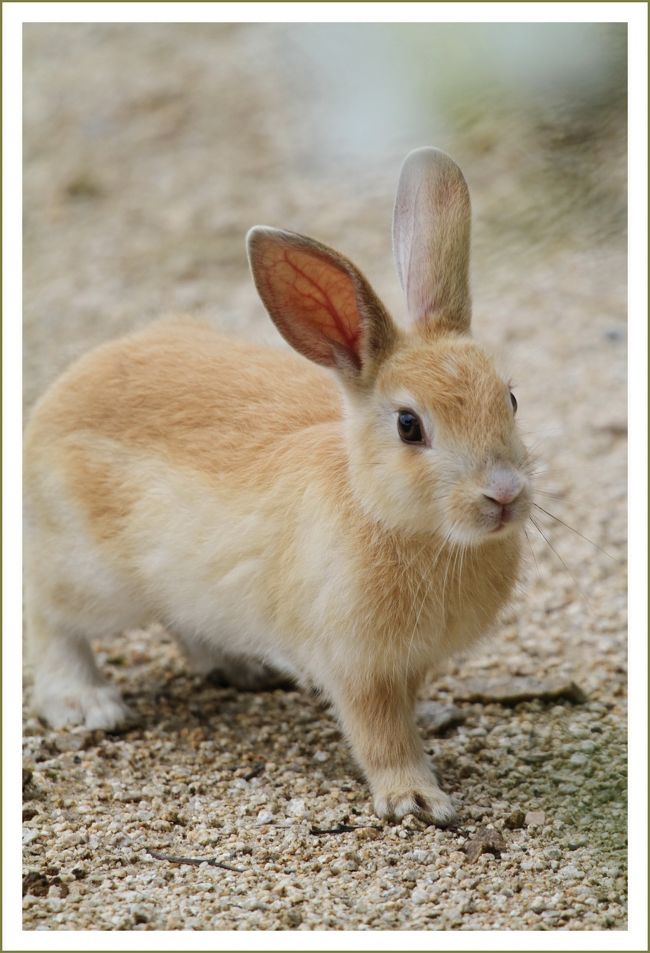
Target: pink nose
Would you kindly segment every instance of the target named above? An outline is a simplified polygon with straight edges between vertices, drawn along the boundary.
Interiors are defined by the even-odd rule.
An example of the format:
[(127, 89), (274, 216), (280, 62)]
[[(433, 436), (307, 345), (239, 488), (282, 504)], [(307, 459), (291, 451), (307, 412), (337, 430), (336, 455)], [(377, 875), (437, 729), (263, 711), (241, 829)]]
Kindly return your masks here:
[(523, 488), (523, 482), (520, 476), (513, 470), (499, 469), (493, 471), (490, 480), (484, 491), (484, 496), (488, 499), (495, 502), (500, 505), (506, 505), (512, 503), (519, 495)]

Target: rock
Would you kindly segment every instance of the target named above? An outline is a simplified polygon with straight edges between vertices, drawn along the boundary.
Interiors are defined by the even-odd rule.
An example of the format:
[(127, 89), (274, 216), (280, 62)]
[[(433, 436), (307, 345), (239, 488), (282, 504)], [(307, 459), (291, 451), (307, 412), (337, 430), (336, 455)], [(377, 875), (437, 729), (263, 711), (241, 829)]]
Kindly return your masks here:
[[(574, 834), (567, 840), (566, 845), (567, 849), (572, 851), (588, 845), (589, 841), (587, 835)], [(605, 868), (602, 873), (608, 873), (607, 868)]]
[(558, 793), (563, 795), (568, 794), (574, 794), (578, 790), (578, 786), (572, 783), (567, 782), (561, 783), (558, 787)]
[(540, 810), (534, 810), (532, 811), (528, 811), (525, 816), (525, 825), (529, 827), (542, 826), (545, 824), (545, 812)]
[(525, 821), (525, 815), (523, 811), (519, 810), (515, 810), (508, 815), (504, 820), (504, 826), (510, 830), (514, 830), (523, 828)]
[(47, 896), (50, 885), (49, 879), (43, 874), (37, 871), (31, 871), (23, 877), (22, 888), (23, 897), (28, 894), (42, 897)]
[(299, 910), (291, 909), (286, 913), (286, 917), (289, 927), (294, 929), (299, 926), (302, 922), (303, 918), (302, 914)]
[(34, 782), (33, 771), (29, 768), (23, 767), (23, 781), (22, 788), (23, 802), (42, 799), (44, 795), (44, 791), (38, 787)]
[(42, 738), (37, 749), (33, 752), (33, 758), (34, 762), (40, 764), (52, 760), (59, 753), (50, 739)]
[(426, 890), (421, 887), (416, 887), (411, 894), (411, 900), (414, 904), (419, 905), (426, 903), (430, 898), (430, 893)]
[(419, 848), (413, 850), (411, 856), (413, 860), (420, 864), (429, 865), (434, 863), (436, 859), (436, 855), (434, 851)]
[(53, 739), (54, 746), (59, 753), (74, 752), (85, 750), (91, 746), (95, 741), (93, 732), (67, 732), (59, 734)]
[(548, 867), (548, 863), (543, 858), (537, 857), (531, 857), (521, 862), (521, 870), (526, 871), (540, 871), (544, 870)]
[(430, 701), (425, 701), (418, 707), (418, 715), (424, 729), (428, 732), (435, 735), (441, 735), (465, 721), (468, 713), (453, 705), (443, 705)]
[[(30, 895), (38, 897), (42, 897), (49, 896), (56, 899), (65, 898), (69, 893), (69, 889), (66, 884), (62, 882), (58, 876), (47, 876), (46, 873), (39, 871), (30, 871), (23, 878), (22, 888), (23, 896)], [(57, 868), (52, 868), (57, 872)]]
[(558, 876), (563, 879), (567, 880), (578, 879), (584, 879), (584, 873), (578, 869), (575, 865), (571, 864), (563, 867), (558, 871)]
[(499, 831), (493, 828), (480, 828), (473, 837), (466, 842), (463, 847), (465, 853), (469, 861), (473, 863), (484, 853), (490, 853), (499, 858), (502, 851), (506, 850), (506, 843), (503, 837)]
[(304, 799), (300, 798), (291, 798), (287, 804), (287, 813), (292, 816), (297, 817), (304, 817), (307, 812)]
[(454, 697), (459, 701), (488, 703), (495, 703), (511, 706), (536, 699), (549, 702), (560, 700), (568, 701), (574, 704), (584, 704), (587, 700), (586, 694), (572, 681), (560, 678), (552, 678), (541, 680), (525, 676), (504, 679), (482, 680), (470, 680), (459, 687)]
[(577, 752), (572, 754), (569, 760), (569, 763), (577, 767), (582, 767), (589, 763), (589, 759), (585, 753)]

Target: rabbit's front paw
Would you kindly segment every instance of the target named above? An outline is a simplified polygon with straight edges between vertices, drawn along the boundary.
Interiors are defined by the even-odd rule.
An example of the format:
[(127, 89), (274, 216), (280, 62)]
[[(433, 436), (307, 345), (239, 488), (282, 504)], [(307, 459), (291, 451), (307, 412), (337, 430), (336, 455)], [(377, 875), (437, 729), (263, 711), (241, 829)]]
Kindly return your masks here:
[(375, 811), (379, 817), (392, 820), (399, 820), (408, 814), (412, 814), (423, 819), (441, 826), (446, 826), (454, 821), (456, 814), (450, 797), (433, 782), (426, 785), (411, 786), (395, 790), (384, 790), (376, 793), (374, 800)]

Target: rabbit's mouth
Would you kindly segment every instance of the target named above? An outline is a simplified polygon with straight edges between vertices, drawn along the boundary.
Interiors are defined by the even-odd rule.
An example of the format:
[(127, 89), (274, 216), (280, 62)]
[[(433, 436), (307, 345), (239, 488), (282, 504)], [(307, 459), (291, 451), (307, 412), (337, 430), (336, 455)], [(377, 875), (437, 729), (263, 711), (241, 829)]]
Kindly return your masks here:
[(498, 532), (511, 523), (516, 520), (516, 514), (512, 504), (500, 505), (500, 513), (497, 514), (497, 524), (490, 532), (494, 533)]
[(505, 504), (496, 504), (495, 511), (492, 515), (493, 524), (487, 534), (491, 537), (513, 530), (518, 526), (522, 524), (525, 518), (525, 508), (518, 499), (516, 502)]

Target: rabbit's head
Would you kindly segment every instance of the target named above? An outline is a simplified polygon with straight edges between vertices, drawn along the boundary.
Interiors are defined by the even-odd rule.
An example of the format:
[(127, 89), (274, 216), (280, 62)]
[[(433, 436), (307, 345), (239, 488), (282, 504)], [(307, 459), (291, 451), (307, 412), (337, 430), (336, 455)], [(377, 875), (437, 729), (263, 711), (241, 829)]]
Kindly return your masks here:
[(271, 317), (287, 341), (304, 356), (332, 370), (339, 380), (346, 408), (345, 428), (354, 493), (368, 514), (392, 531), (431, 535), (465, 546), (496, 540), (521, 528), (531, 506), (528, 456), (515, 424), (516, 402), (506, 381), (498, 374), (489, 356), (469, 337), (471, 309), (468, 278), (470, 219), (469, 193), (461, 171), (445, 153), (429, 148), (413, 151), (405, 161), (400, 178), (393, 221), (394, 251), (400, 280), (407, 297), (411, 325), (407, 331), (398, 328), (361, 273), (345, 257), (315, 241), (290, 232), (259, 226), (248, 232), (248, 252), (256, 287)]

